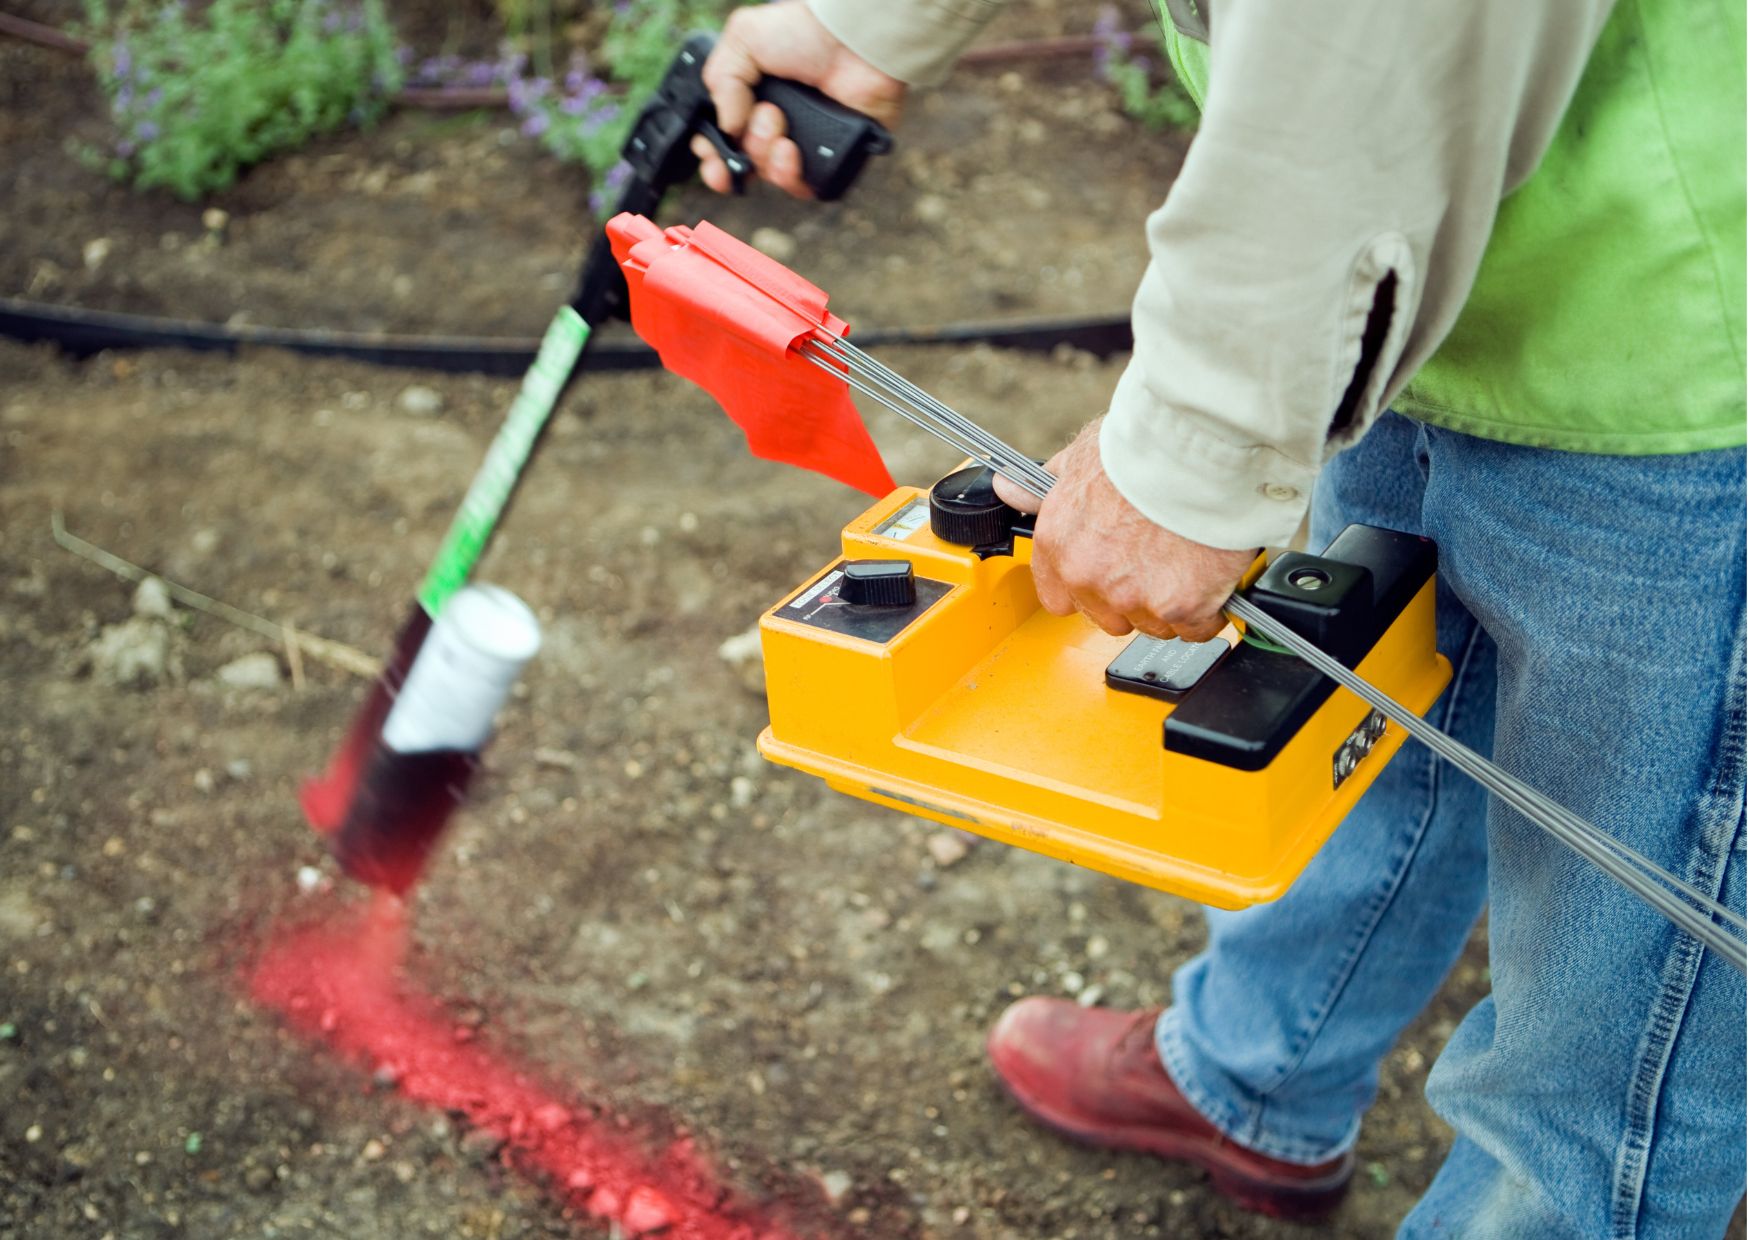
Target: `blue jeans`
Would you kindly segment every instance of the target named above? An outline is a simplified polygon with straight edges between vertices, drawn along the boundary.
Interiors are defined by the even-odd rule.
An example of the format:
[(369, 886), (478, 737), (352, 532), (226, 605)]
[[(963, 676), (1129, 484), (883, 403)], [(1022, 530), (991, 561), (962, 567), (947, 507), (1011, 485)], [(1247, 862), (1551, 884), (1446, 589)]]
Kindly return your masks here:
[[(1744, 1187), (1744, 978), (1554, 840), (1410, 741), (1281, 901), (1236, 913), (1209, 911), (1209, 947), (1174, 975), (1174, 1002), (1156, 1029), (1160, 1056), (1189, 1100), (1236, 1143), (1292, 1162), (1319, 1163), (1353, 1144), (1389, 1047), (1438, 990), (1486, 904), (1493, 991), (1464, 1018), (1429, 1076), (1428, 1101), (1457, 1132), (1452, 1151), (1399, 1235), (1514, 1238), (1719, 1237)], [(1521, 448), (1428, 427), (1391, 413), (1324, 473), (1313, 513), (1315, 548), (1352, 521), (1429, 534), (1440, 546), (1439, 642), (1456, 674), (1430, 716), (1447, 731), (1737, 911), (1744, 906), (1744, 458), (1741, 450), (1630, 459)]]

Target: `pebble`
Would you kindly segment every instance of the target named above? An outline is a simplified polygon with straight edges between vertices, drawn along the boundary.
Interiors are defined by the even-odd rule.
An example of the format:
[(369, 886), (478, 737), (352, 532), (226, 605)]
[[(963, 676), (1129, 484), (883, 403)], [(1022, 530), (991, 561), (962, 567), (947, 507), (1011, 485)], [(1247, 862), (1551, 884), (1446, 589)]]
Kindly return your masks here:
[(780, 262), (787, 262), (794, 258), (799, 248), (796, 239), (790, 234), (776, 227), (764, 226), (754, 229), (750, 237), (750, 243), (754, 248)]
[(912, 214), (919, 222), (927, 224), (938, 224), (944, 222), (951, 213), (951, 207), (944, 197), (934, 194), (923, 194), (916, 199), (912, 206)]
[(228, 777), (237, 782), (243, 782), (249, 779), (253, 773), (252, 763), (245, 759), (233, 759), (226, 763), (225, 770)]
[(442, 410), (444, 402), (442, 394), (427, 385), (409, 385), (401, 391), (396, 401), (402, 411), (417, 416), (431, 416)]
[(854, 1180), (850, 1174), (841, 1170), (827, 1171), (819, 1176), (819, 1181), (831, 1206), (838, 1206), (854, 1188)]
[(505, 1146), (505, 1139), (500, 1135), (485, 1128), (473, 1128), (464, 1134), (458, 1144), (459, 1151), (466, 1157), (481, 1162), (490, 1161)]
[(374, 1162), (379, 1161), (386, 1155), (387, 1149), (382, 1141), (372, 1138), (366, 1142), (361, 1151), (361, 1158), (367, 1162)]
[(216, 207), (210, 207), (203, 212), (201, 217), (203, 226), (211, 233), (220, 233), (225, 229), (229, 222), (230, 217), (228, 212)]
[(144, 689), (153, 687), (167, 680), (171, 673), (171, 645), (169, 632), (159, 620), (137, 616), (121, 624), (106, 626), (87, 650), (86, 657), (96, 678), (103, 683), (120, 688)]
[(263, 1193), (273, 1186), (275, 1178), (272, 1172), (266, 1167), (257, 1165), (247, 1168), (244, 1174), (244, 1185), (250, 1192)]
[(749, 629), (726, 639), (718, 646), (717, 655), (734, 670), (743, 685), (749, 692), (762, 696), (764, 692), (764, 677), (762, 643), (757, 625)]
[(757, 785), (752, 779), (746, 776), (735, 776), (730, 782), (730, 799), (733, 806), (738, 809), (747, 808), (755, 798), (757, 793)]
[(268, 652), (254, 652), (233, 660), (218, 669), (214, 676), (220, 683), (228, 687), (246, 690), (270, 690), (279, 688), (283, 680), (277, 658)]
[(926, 842), (927, 849), (937, 866), (943, 869), (949, 868), (963, 860), (970, 850), (970, 846), (962, 834), (952, 831), (940, 831), (929, 836)]
[(669, 1228), (673, 1221), (673, 1208), (657, 1191), (647, 1187), (639, 1187), (631, 1193), (625, 1205), (621, 1220), (627, 1232), (634, 1237), (654, 1234)]
[(84, 266), (89, 270), (95, 270), (101, 266), (111, 251), (113, 242), (107, 238), (97, 238), (84, 243), (82, 254)]
[(315, 892), (322, 884), (322, 873), (317, 867), (307, 865), (299, 868), (296, 875), (296, 885), (301, 893), (308, 894)]
[(174, 612), (171, 597), (165, 582), (156, 576), (148, 576), (140, 581), (132, 597), (132, 610), (135, 615), (154, 619), (169, 620)]

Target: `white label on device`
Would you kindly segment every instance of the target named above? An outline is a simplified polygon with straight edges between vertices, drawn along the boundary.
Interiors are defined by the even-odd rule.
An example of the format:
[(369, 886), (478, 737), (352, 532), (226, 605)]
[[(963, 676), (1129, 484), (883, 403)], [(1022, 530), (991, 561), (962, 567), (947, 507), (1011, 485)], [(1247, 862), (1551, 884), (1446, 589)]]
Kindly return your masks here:
[(830, 594), (836, 583), (843, 575), (842, 570), (835, 570), (789, 605), (791, 609), (800, 610)]

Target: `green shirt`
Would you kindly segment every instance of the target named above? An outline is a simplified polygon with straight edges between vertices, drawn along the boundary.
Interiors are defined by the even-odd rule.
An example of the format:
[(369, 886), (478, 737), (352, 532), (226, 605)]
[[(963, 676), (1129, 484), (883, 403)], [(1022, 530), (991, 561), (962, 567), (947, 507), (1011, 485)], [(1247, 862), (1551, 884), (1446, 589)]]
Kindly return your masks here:
[[(1607, 454), (1673, 453), (1740, 445), (1748, 437), (1745, 410), (1745, 130), (1744, 7), (1741, 0), (1619, 0), (1609, 17), (1551, 144), (1533, 175), (1502, 201), (1474, 285), (1453, 328), (1393, 404), (1401, 412), (1466, 433), (1512, 443)], [(1198, 101), (1207, 85), (1208, 48), (1172, 30), (1168, 39), (1173, 66)]]

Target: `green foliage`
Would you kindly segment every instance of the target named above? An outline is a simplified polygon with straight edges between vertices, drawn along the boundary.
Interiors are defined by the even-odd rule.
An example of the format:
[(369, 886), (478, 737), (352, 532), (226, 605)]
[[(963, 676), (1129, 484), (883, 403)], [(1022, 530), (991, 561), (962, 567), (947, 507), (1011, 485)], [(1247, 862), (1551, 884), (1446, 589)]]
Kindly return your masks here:
[(183, 0), (86, 0), (90, 54), (110, 106), (117, 133), (112, 151), (86, 152), (87, 158), (140, 188), (163, 187), (189, 200), (230, 185), (245, 167), (346, 124), (367, 125), (379, 117), (402, 80), (394, 39), (379, 0), (215, 0), (196, 15)]
[(1156, 83), (1152, 61), (1134, 51), (1135, 36), (1126, 29), (1124, 13), (1115, 5), (1108, 4), (1102, 7), (1094, 23), (1095, 65), (1100, 75), (1115, 88), (1126, 112), (1150, 128), (1174, 128), (1193, 131), (1199, 123), (1199, 110), (1168, 67), (1162, 79)]
[(1105, 66), (1104, 75), (1117, 91), (1126, 112), (1151, 129), (1170, 128), (1193, 131), (1198, 126), (1199, 110), (1173, 74), (1155, 85), (1149, 64), (1141, 58), (1123, 59), (1113, 57)]
[(719, 29), (730, 0), (618, 0), (593, 64), (579, 54), (560, 83), (544, 77), (525, 78), (510, 83), (510, 105), (523, 120), (523, 132), (538, 139), (543, 147), (560, 159), (585, 165), (596, 187), (591, 199), (598, 213), (606, 211), (623, 174), (618, 165), (619, 152), (643, 102), (659, 83), (684, 35), (695, 29)]

